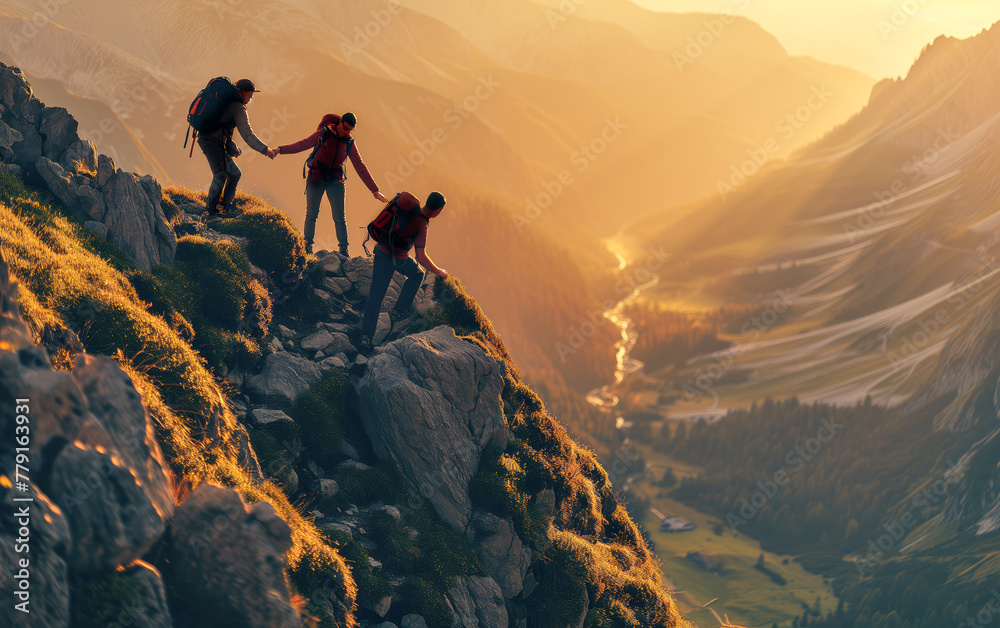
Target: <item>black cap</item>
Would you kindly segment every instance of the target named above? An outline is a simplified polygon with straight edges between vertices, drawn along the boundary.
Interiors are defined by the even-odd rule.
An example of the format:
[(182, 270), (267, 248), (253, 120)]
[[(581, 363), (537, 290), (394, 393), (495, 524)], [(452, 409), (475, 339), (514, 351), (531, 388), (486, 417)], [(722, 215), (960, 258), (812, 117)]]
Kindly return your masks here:
[(244, 92), (260, 92), (255, 87), (255, 85), (251, 79), (244, 78), (239, 80), (234, 84), (237, 88)]

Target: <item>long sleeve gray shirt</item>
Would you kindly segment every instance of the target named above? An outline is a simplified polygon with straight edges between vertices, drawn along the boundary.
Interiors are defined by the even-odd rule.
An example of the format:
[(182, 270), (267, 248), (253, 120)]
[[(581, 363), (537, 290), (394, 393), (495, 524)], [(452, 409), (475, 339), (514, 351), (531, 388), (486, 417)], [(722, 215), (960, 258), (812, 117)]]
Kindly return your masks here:
[(248, 147), (262, 154), (266, 154), (268, 148), (266, 144), (256, 136), (250, 124), (246, 107), (242, 102), (233, 102), (226, 110), (220, 119), (222, 127), (217, 131), (206, 135), (225, 144), (232, 138), (234, 129), (238, 129)]

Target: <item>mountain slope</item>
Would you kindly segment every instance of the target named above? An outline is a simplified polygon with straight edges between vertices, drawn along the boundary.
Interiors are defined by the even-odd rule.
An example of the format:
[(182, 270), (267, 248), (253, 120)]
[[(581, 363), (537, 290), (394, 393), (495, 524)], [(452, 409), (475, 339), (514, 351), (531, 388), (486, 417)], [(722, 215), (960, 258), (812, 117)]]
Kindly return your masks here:
[[(793, 314), (782, 319), (783, 332), (734, 335), (741, 346), (735, 369), (757, 369), (768, 390), (782, 390), (817, 399), (853, 401), (872, 393), (875, 399), (898, 403), (920, 390), (925, 401), (954, 390), (971, 390), (982, 376), (976, 357), (962, 350), (963, 367), (940, 365), (944, 371), (929, 370), (943, 347), (989, 343), (960, 337), (974, 332), (994, 293), (996, 240), (992, 226), (998, 157), (993, 140), (997, 122), (993, 84), (983, 78), (994, 73), (999, 29), (962, 42), (942, 39), (931, 46), (902, 83), (877, 87), (868, 109), (786, 164), (767, 169), (723, 190), (726, 196), (684, 209), (680, 219), (665, 218), (664, 228), (643, 239), (648, 243), (667, 241), (678, 256), (701, 270), (699, 293), (711, 302), (728, 291), (742, 300), (766, 299), (781, 289), (792, 295)], [(962, 425), (953, 407), (941, 415), (942, 425)], [(847, 352), (851, 360), (830, 360)], [(922, 324), (931, 336), (919, 336)]]
[[(287, 217), (257, 198), (242, 193), (232, 216), (208, 218), (203, 195), (112, 169), (108, 157), (76, 137), (71, 117), (36, 100), (22, 75), (4, 66), (0, 71), (3, 125), (22, 139), (5, 149), (0, 181), (0, 398), (32, 404), (30, 456), (16, 451), (13, 438), (0, 440), (0, 490), (4, 495), (30, 492), (44, 510), (30, 540), (38, 569), (32, 592), (47, 626), (103, 625), (123, 616), (150, 626), (368, 626), (385, 621), (425, 623), (433, 628), (581, 625), (688, 627), (662, 584), (662, 571), (593, 452), (577, 445), (529, 387), (485, 314), (454, 277), (422, 286), (410, 320), (394, 324), (381, 315), (375, 355), (359, 354), (360, 318), (373, 272), (370, 259), (329, 254), (306, 261), (302, 238)], [(171, 259), (150, 266), (150, 254), (112, 242), (120, 207), (130, 210), (150, 233), (176, 233)], [(3, 564), (17, 559), (14, 502), (3, 500)], [(33, 618), (7, 605), (4, 625), (31, 626)], [(0, 590), (14, 596), (14, 570), (0, 571)], [(48, 191), (29, 189), (16, 171), (40, 177)], [(105, 215), (86, 214), (95, 193), (101, 194)], [(14, 435), (15, 417), (5, 413), (0, 429)], [(154, 190), (160, 211), (144, 211), (150, 197), (143, 190)], [(35, 485), (20, 480), (29, 459)], [(112, 192), (132, 181), (129, 195)], [(30, 139), (46, 135), (42, 150)]]

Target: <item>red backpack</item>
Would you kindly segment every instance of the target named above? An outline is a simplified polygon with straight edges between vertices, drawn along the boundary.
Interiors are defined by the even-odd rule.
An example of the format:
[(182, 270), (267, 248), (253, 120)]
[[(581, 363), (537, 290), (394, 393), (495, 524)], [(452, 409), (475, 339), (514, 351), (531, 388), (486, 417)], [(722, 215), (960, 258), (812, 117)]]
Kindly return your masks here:
[(371, 255), (367, 248), (368, 241), (373, 239), (376, 243), (387, 245), (394, 256), (396, 248), (403, 248), (407, 250), (412, 247), (418, 231), (419, 223), (416, 219), (427, 221), (427, 217), (420, 211), (420, 202), (415, 196), (408, 192), (401, 192), (388, 202), (373, 221), (367, 227), (368, 236), (363, 244), (366, 255)]
[(317, 171), (322, 179), (326, 180), (332, 177), (337, 177), (341, 180), (345, 179), (346, 171), (343, 167), (343, 163), (335, 164), (341, 142), (347, 142), (345, 157), (349, 156), (354, 144), (354, 138), (348, 140), (337, 137), (333, 129), (341, 121), (341, 116), (334, 114), (325, 114), (317, 128), (323, 130), (318, 142), (303, 165), (303, 178), (307, 178), (307, 169), (310, 173)]

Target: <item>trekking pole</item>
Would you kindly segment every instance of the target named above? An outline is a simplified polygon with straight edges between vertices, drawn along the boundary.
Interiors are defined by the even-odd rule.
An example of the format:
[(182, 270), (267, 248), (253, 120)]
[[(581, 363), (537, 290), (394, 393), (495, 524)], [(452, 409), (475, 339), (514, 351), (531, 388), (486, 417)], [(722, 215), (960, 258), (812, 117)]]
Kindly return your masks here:
[[(370, 232), (366, 237), (362, 244), (363, 250), (365, 251), (366, 257), (372, 257), (372, 252), (368, 250), (367, 244), (371, 239)], [(357, 228), (364, 229), (368, 230), (364, 227), (359, 227)]]

